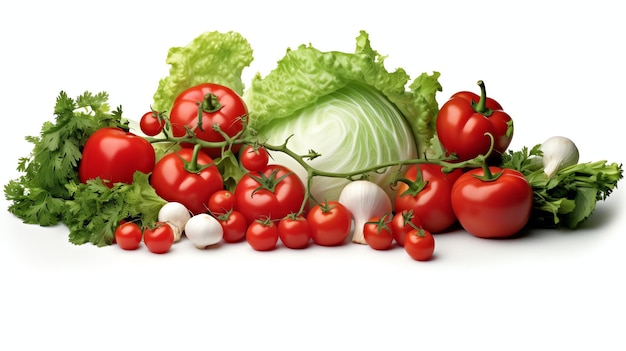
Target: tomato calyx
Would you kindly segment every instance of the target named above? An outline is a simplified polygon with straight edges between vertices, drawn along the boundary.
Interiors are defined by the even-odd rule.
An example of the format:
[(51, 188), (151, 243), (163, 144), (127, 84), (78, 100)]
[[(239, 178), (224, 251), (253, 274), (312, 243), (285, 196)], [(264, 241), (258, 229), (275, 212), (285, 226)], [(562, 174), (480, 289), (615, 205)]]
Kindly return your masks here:
[(251, 173), (247, 174), (254, 180), (259, 183), (259, 187), (253, 190), (251, 194), (253, 196), (257, 192), (261, 190), (267, 190), (273, 193), (275, 192), (277, 186), (281, 181), (290, 176), (294, 172), (288, 172), (281, 176), (277, 178), (277, 174), (279, 171), (279, 169), (275, 169), (267, 176), (262, 172), (258, 172), (259, 175), (257, 176)]
[(415, 197), (427, 186), (429, 182), (428, 180), (424, 180), (423, 173), (420, 167), (417, 167), (417, 171), (416, 180), (414, 181), (405, 177), (396, 177), (393, 184), (397, 184), (398, 181), (404, 183), (409, 187), (399, 196), (410, 196)]
[(188, 161), (178, 154), (177, 157), (181, 160), (183, 164), (183, 168), (188, 172), (197, 174), (210, 167), (215, 165), (214, 163), (210, 163), (202, 165), (199, 164), (198, 161), (199, 154), (202, 147), (200, 144), (196, 144), (193, 149), (192, 157), (190, 161)]
[(414, 229), (421, 229), (414, 222), (413, 224), (413, 220), (415, 217), (413, 209), (411, 209), (407, 211), (402, 211), (401, 213), (403, 220), (403, 225), (406, 226), (408, 225)]
[(364, 224), (372, 224), (376, 225), (377, 231), (379, 234), (384, 230), (391, 232), (391, 228), (387, 225), (392, 222), (392, 217), (390, 213), (386, 213), (380, 217), (367, 222)]
[(197, 103), (198, 107), (198, 128), (202, 131), (204, 131), (202, 124), (203, 113), (212, 113), (218, 111), (223, 107), (219, 100), (218, 96), (211, 92), (210, 93), (205, 94), (203, 100)]

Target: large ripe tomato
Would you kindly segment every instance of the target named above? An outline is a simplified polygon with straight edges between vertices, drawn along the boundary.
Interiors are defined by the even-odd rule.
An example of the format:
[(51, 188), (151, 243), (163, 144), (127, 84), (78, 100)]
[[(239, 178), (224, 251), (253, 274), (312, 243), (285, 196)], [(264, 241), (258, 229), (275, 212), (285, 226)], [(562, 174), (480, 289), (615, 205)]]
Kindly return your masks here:
[(479, 155), (486, 155), (491, 145), (491, 138), (484, 134), (489, 132), (494, 138), (494, 155), (503, 154), (509, 146), (513, 136), (513, 121), (509, 115), (503, 111), (502, 106), (494, 100), (486, 97), (485, 87), (483, 81), (478, 82), (481, 89), (481, 95), (465, 91), (454, 94), (441, 108), (437, 115), (436, 124), (437, 135), (442, 146), (447, 152), (456, 154), (459, 161), (469, 160)]
[(452, 205), (459, 222), (465, 230), (477, 237), (486, 238), (509, 237), (519, 232), (527, 223), (530, 217), (533, 203), (533, 190), (523, 175), (516, 170), (493, 167), (489, 167), (487, 176), (488, 180), (481, 179), (486, 173), (482, 167), (467, 172), (458, 179), (452, 189)]
[(336, 201), (330, 201), (313, 206), (306, 217), (309, 224), (311, 232), (311, 237), (314, 243), (323, 246), (335, 246), (342, 245), (348, 237), (351, 231), (352, 217), (348, 209), (343, 205)]
[(235, 199), (235, 209), (244, 214), (249, 224), (258, 219), (281, 219), (291, 213), (298, 213), (305, 197), (306, 189), (300, 178), (293, 172), (286, 167), (279, 165), (269, 165), (261, 171), (255, 172), (249, 172), (242, 177), (237, 184), (234, 191)]
[[(167, 201), (174, 202), (179, 202), (189, 209), (193, 214), (197, 214), (207, 212), (207, 206), (209, 199), (213, 193), (224, 188), (223, 179), (219, 171), (212, 158), (197, 148), (193, 149), (183, 148), (175, 152), (167, 154), (158, 161), (154, 168), (150, 181), (157, 194)], [(197, 156), (196, 163), (192, 162), (194, 153), (197, 152)]]
[(454, 181), (458, 176), (456, 171), (451, 175), (447, 175), (442, 172), (442, 167), (435, 164), (423, 163), (425, 164), (414, 165), (408, 168), (404, 180), (398, 183), (394, 206), (395, 211), (399, 212), (412, 210), (414, 215), (420, 218), (422, 227), (426, 230), (432, 233), (439, 233), (444, 231), (453, 225), (456, 221), (456, 217), (452, 208), (451, 201), (451, 194)]
[(120, 182), (130, 184), (133, 180), (134, 173), (138, 171), (149, 174), (155, 166), (155, 154), (154, 149), (148, 141), (134, 134), (118, 128), (107, 127), (99, 129), (88, 138), (84, 147), (78, 169), (79, 180), (84, 183), (88, 180), (98, 178), (102, 179), (108, 187), (112, 187), (114, 183)]
[[(243, 127), (242, 119), (246, 117), (248, 113), (245, 103), (241, 97), (231, 89), (223, 85), (208, 83), (204, 83), (187, 89), (176, 97), (169, 115), (174, 136), (181, 137), (185, 135), (185, 127), (194, 131), (198, 138), (211, 142), (224, 142), (224, 137), (217, 131), (212, 126), (217, 125), (227, 136), (232, 137), (242, 131)], [(210, 156), (216, 158), (221, 156), (221, 148), (207, 148), (203, 150)], [(241, 144), (235, 144), (232, 151), (237, 153)]]

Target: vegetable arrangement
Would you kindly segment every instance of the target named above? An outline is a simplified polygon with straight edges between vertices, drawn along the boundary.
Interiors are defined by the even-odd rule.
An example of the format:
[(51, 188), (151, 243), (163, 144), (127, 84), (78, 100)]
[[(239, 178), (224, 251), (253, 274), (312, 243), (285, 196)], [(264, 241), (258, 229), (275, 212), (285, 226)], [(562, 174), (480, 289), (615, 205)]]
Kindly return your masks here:
[(355, 53), (322, 52), (305, 45), (289, 51), (268, 76), (257, 75), (245, 91), (240, 72), (252, 62), (252, 51), (247, 41), (237, 33), (206, 32), (196, 38), (187, 47), (170, 49), (166, 62), (172, 65), (168, 76), (160, 80), (150, 110), (138, 119), (139, 130), (132, 130), (120, 107), (111, 111), (106, 93), (85, 93), (74, 99), (60, 92), (54, 111), (57, 120), (43, 124), (40, 135), (25, 138), (34, 145), (31, 154), (20, 159), (17, 168), (23, 175), (3, 186), (6, 198), (12, 202), (8, 210), (25, 222), (47, 226), (63, 223), (69, 228), (69, 241), (75, 244), (116, 245), (125, 250), (139, 249), (142, 241), (151, 253), (165, 253), (184, 238), (201, 250), (219, 243), (246, 243), (256, 251), (271, 251), (281, 243), (289, 249), (304, 249), (312, 245), (337, 246), (353, 242), (383, 251), (402, 246), (409, 257), (420, 262), (433, 257), (436, 235), (459, 227), (479, 238), (512, 237), (529, 228), (576, 228), (593, 213), (597, 201), (608, 198), (623, 176), (622, 165), (603, 161), (579, 163), (577, 145), (561, 135), (520, 151), (507, 150), (513, 137), (513, 120), (497, 101), (487, 96), (484, 82), (478, 81), (480, 95), (469, 91), (458, 92), (439, 108), (434, 96), (441, 90), (437, 73), (420, 75), (412, 81), (402, 68), (389, 73), (384, 66), (384, 57), (371, 48), (367, 32), (359, 33)]

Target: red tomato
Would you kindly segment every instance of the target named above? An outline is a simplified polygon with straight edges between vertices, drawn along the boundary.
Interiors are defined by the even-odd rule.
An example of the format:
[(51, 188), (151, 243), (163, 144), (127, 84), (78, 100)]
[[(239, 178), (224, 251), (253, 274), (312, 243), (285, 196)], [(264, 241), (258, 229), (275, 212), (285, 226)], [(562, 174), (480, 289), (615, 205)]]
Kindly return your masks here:
[(228, 212), (233, 210), (235, 201), (234, 195), (231, 191), (224, 189), (214, 192), (210, 197), (208, 203), (208, 209), (212, 214), (216, 215), (228, 213)]
[(421, 229), (415, 229), (408, 233), (406, 237), (404, 248), (408, 255), (413, 259), (419, 261), (426, 261), (431, 259), (433, 255), (435, 246), (435, 242), (434, 237), (428, 231)]
[(233, 243), (242, 241), (245, 238), (248, 225), (247, 221), (245, 217), (241, 212), (230, 210), (230, 211), (217, 217), (218, 221), (222, 227), (223, 231), (223, 238), (224, 242), (229, 243)]
[(240, 160), (241, 164), (246, 170), (251, 171), (260, 171), (264, 169), (267, 165), (269, 161), (269, 154), (265, 148), (261, 147), (257, 147), (250, 145), (246, 145), (240, 153)]
[(490, 180), (484, 180), (477, 177), (485, 176), (485, 172), (481, 167), (467, 172), (458, 179), (452, 190), (452, 205), (459, 222), (465, 230), (477, 237), (486, 238), (509, 237), (519, 232), (528, 223), (533, 205), (533, 190), (523, 175), (516, 170), (493, 167), (489, 167), (489, 173), (497, 177)]
[(311, 239), (310, 227), (306, 219), (302, 216), (287, 216), (280, 221), (278, 225), (279, 238), (286, 247), (293, 249), (300, 249), (305, 248), (308, 246)]
[[(228, 137), (233, 137), (243, 130), (243, 118), (247, 116), (248, 112), (244, 101), (238, 94), (228, 87), (218, 84), (206, 83), (191, 87), (179, 94), (173, 104), (170, 114), (170, 119), (174, 136), (181, 137), (185, 135), (185, 127), (194, 131), (198, 138), (211, 142), (221, 142), (225, 141), (224, 137), (212, 127), (216, 124)], [(203, 150), (210, 156), (216, 158), (221, 156), (221, 148), (207, 148)], [(237, 152), (242, 145), (234, 144), (232, 151)]]
[(419, 217), (415, 216), (412, 210), (404, 210), (395, 214), (391, 222), (391, 228), (394, 240), (401, 246), (404, 246), (406, 235), (410, 232), (414, 230), (422, 227), (421, 221)]
[(391, 248), (393, 241), (393, 235), (392, 230), (389, 225), (392, 219), (391, 215), (383, 215), (385, 216), (372, 218), (367, 222), (365, 224), (363, 230), (364, 238), (367, 244), (372, 248), (376, 250), (386, 250)]
[(188, 148), (184, 148), (174, 153), (167, 154), (160, 159), (154, 168), (150, 181), (157, 194), (167, 201), (175, 202), (179, 202), (186, 206), (193, 214), (197, 214), (207, 212), (207, 205), (211, 195), (218, 191), (223, 189), (223, 180), (221, 175), (212, 158), (201, 151), (197, 149), (197, 163), (194, 167), (192, 161), (194, 150)]
[(242, 177), (237, 184), (234, 191), (235, 199), (235, 209), (243, 213), (250, 224), (257, 219), (271, 218), (272, 219), (280, 219), (291, 213), (298, 213), (305, 197), (306, 189), (303, 183), (298, 176), (286, 167), (278, 165), (269, 165), (261, 172), (249, 172)]
[(165, 124), (165, 120), (158, 112), (154, 111), (150, 111), (145, 113), (141, 118), (139, 124), (140, 122), (140, 128), (143, 133), (149, 136), (154, 136), (162, 132), (164, 128)]
[(249, 245), (256, 251), (269, 251), (275, 248), (279, 238), (278, 228), (270, 220), (262, 221), (254, 220), (248, 227), (246, 233), (246, 239)]
[[(456, 221), (456, 217), (452, 208), (451, 201), (451, 197), (452, 187), (454, 182), (450, 180), (449, 176), (442, 172), (441, 166), (428, 163), (410, 166), (405, 175), (404, 181), (398, 183), (394, 209), (397, 212), (412, 210), (415, 216), (420, 217), (422, 227), (426, 230), (432, 233), (439, 233), (444, 231), (453, 225)], [(452, 177), (457, 177), (455, 173)]]
[(126, 222), (120, 224), (116, 229), (114, 234), (115, 238), (115, 241), (119, 247), (125, 250), (134, 250), (138, 249), (141, 242), (143, 234), (141, 228), (136, 223), (132, 222)]
[(350, 234), (352, 221), (351, 214), (345, 206), (336, 201), (329, 201), (320, 205), (315, 205), (310, 211), (307, 216), (307, 220), (309, 224), (311, 232), (311, 238), (316, 244), (324, 246), (335, 246), (342, 245)]
[(494, 138), (494, 154), (503, 154), (509, 146), (513, 136), (513, 122), (511, 118), (494, 99), (487, 98), (483, 81), (478, 81), (481, 91), (481, 96), (470, 92), (460, 92), (455, 94), (443, 105), (438, 113), (436, 121), (436, 129), (439, 140), (442, 146), (447, 152), (456, 154), (459, 161), (469, 160), (479, 155), (486, 155), (491, 145), (491, 139), (484, 133), (490, 133)]
[(106, 127), (96, 131), (88, 138), (84, 147), (78, 169), (78, 174), (80, 181), (85, 184), (87, 180), (100, 177), (108, 187), (112, 187), (114, 183), (120, 182), (130, 184), (133, 180), (134, 172), (139, 171), (147, 174), (153, 171), (155, 164), (155, 153), (151, 144), (146, 140), (134, 134), (118, 128)]
[(146, 246), (150, 252), (160, 254), (168, 252), (172, 246), (174, 242), (174, 232), (171, 226), (166, 223), (162, 222), (157, 222), (153, 228), (149, 228), (145, 229), (144, 234), (144, 242)]

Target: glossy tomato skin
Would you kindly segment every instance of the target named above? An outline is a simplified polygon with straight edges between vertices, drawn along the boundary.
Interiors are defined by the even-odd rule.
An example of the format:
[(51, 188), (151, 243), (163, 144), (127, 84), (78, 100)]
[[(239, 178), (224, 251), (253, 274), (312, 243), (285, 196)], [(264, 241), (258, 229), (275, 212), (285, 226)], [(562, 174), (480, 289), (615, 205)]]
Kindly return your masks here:
[[(258, 219), (281, 219), (291, 213), (298, 213), (305, 197), (306, 189), (300, 178), (296, 174), (286, 167), (279, 165), (269, 165), (259, 172), (249, 172), (242, 177), (237, 184), (234, 191), (235, 199), (235, 209), (244, 214), (249, 224)], [(271, 189), (261, 185), (266, 181), (272, 183)]]
[(417, 261), (427, 261), (431, 259), (433, 255), (435, 247), (435, 242), (434, 238), (431, 233), (425, 230), (421, 229), (416, 229), (418, 230), (413, 230), (407, 234), (404, 247), (408, 255), (413, 259)]
[(278, 225), (279, 238), (285, 247), (292, 249), (302, 249), (307, 247), (311, 240), (310, 227), (306, 219), (302, 216), (287, 216), (280, 221)]
[(245, 239), (247, 228), (248, 230), (248, 224), (246, 219), (244, 215), (238, 211), (231, 210), (231, 211), (217, 217), (218, 221), (222, 227), (223, 231), (223, 238), (224, 242), (229, 243), (234, 243), (239, 242)]
[[(248, 113), (245, 103), (241, 97), (231, 89), (222, 85), (210, 83), (204, 83), (187, 89), (177, 96), (170, 112), (170, 119), (174, 136), (180, 137), (185, 135), (185, 126), (193, 130), (200, 139), (212, 142), (221, 142), (225, 140), (221, 134), (213, 129), (213, 125), (218, 125), (222, 131), (231, 138), (243, 130), (243, 119)], [(210, 156), (217, 159), (221, 154), (221, 148), (205, 148), (204, 151)], [(214, 103), (210, 94), (217, 98), (219, 106), (214, 110), (206, 105)], [(199, 105), (207, 107), (202, 113), (202, 123), (199, 122), (198, 113)], [(237, 153), (241, 144), (235, 144), (232, 151)]]
[(448, 152), (457, 154), (459, 161), (469, 160), (479, 155), (485, 155), (490, 148), (491, 140), (485, 133), (490, 133), (494, 138), (494, 154), (503, 154), (508, 147), (513, 137), (513, 122), (510, 116), (503, 110), (501, 105), (491, 98), (487, 98), (485, 105), (493, 112), (488, 116), (474, 110), (473, 104), (479, 103), (480, 96), (474, 93), (464, 91), (452, 95), (450, 99), (441, 106), (436, 122), (437, 135), (444, 149)]
[(465, 230), (475, 236), (483, 238), (496, 238), (509, 237), (519, 232), (527, 223), (530, 217), (533, 204), (533, 190), (523, 175), (516, 170), (492, 167), (488, 168), (493, 175), (502, 172), (497, 179), (490, 181), (484, 181), (475, 177), (475, 175), (481, 176), (485, 173), (481, 167), (467, 172), (458, 179), (452, 190), (452, 205), (459, 222)]
[(114, 234), (115, 238), (115, 243), (121, 248), (125, 250), (134, 250), (138, 249), (143, 237), (143, 233), (140, 227), (136, 223), (132, 222), (126, 222), (120, 224), (116, 229)]
[(269, 161), (269, 154), (265, 148), (261, 147), (255, 147), (251, 145), (247, 145), (241, 150), (239, 158), (241, 164), (246, 170), (251, 171), (260, 171), (264, 169), (267, 165)]
[(259, 221), (253, 221), (248, 227), (246, 234), (246, 239), (249, 245), (256, 251), (269, 251), (275, 249), (279, 238), (279, 234), (277, 226), (270, 221), (265, 222)]
[(398, 245), (403, 246), (405, 242), (406, 236), (409, 232), (422, 227), (421, 221), (418, 216), (414, 215), (413, 211), (409, 210), (405, 210), (403, 211), (395, 213), (390, 224), (393, 236), (393, 238)]
[(211, 213), (215, 215), (225, 214), (233, 210), (234, 206), (235, 200), (234, 194), (230, 191), (226, 189), (222, 189), (213, 193), (210, 197), (208, 203), (208, 208)]
[(160, 254), (167, 253), (171, 248), (174, 242), (174, 232), (171, 226), (165, 223), (161, 222), (157, 222), (154, 228), (149, 228), (145, 229), (144, 234), (144, 242), (149, 251), (153, 253)]
[(114, 183), (120, 182), (128, 184), (132, 183), (135, 171), (139, 171), (147, 174), (151, 172), (155, 165), (155, 153), (151, 144), (146, 140), (134, 134), (118, 128), (107, 127), (99, 129), (88, 138), (83, 149), (82, 156), (78, 169), (79, 180), (83, 183), (90, 179), (101, 178), (107, 186), (112, 187)]
[(366, 243), (372, 248), (376, 250), (387, 250), (392, 247), (393, 239), (394, 238), (390, 224), (392, 218), (389, 214), (389, 217), (374, 217), (364, 224), (363, 232)]
[(191, 162), (194, 150), (187, 148), (183, 148), (175, 152), (167, 154), (160, 159), (155, 166), (150, 181), (157, 194), (167, 201), (175, 202), (179, 202), (186, 206), (193, 214), (197, 214), (207, 212), (207, 206), (210, 196), (217, 191), (222, 190), (224, 186), (222, 177), (212, 158), (201, 151), (198, 154), (197, 162), (200, 166), (211, 165), (198, 172), (191, 172), (186, 169), (183, 160)]
[(343, 244), (349, 236), (352, 222), (351, 214), (345, 206), (336, 201), (329, 201), (321, 205), (316, 205), (312, 207), (307, 216), (307, 221), (310, 227), (312, 241), (318, 245), (325, 246), (338, 246)]
[(158, 112), (154, 111), (150, 111), (145, 113), (140, 119), (140, 130), (148, 136), (155, 136), (162, 132), (164, 128), (165, 124), (165, 120), (159, 116)]
[(460, 169), (449, 175), (444, 174), (440, 165), (424, 163), (426, 164), (414, 165), (408, 168), (405, 174), (405, 178), (411, 181), (416, 181), (418, 177), (418, 170), (421, 170), (421, 180), (428, 183), (415, 194), (411, 192), (410, 186), (403, 182), (398, 183), (394, 204), (395, 211), (399, 212), (412, 210), (414, 215), (420, 218), (422, 227), (426, 230), (432, 233), (440, 233), (451, 227), (456, 221), (456, 217), (452, 208), (451, 199), (451, 194), (454, 181), (460, 176)]

